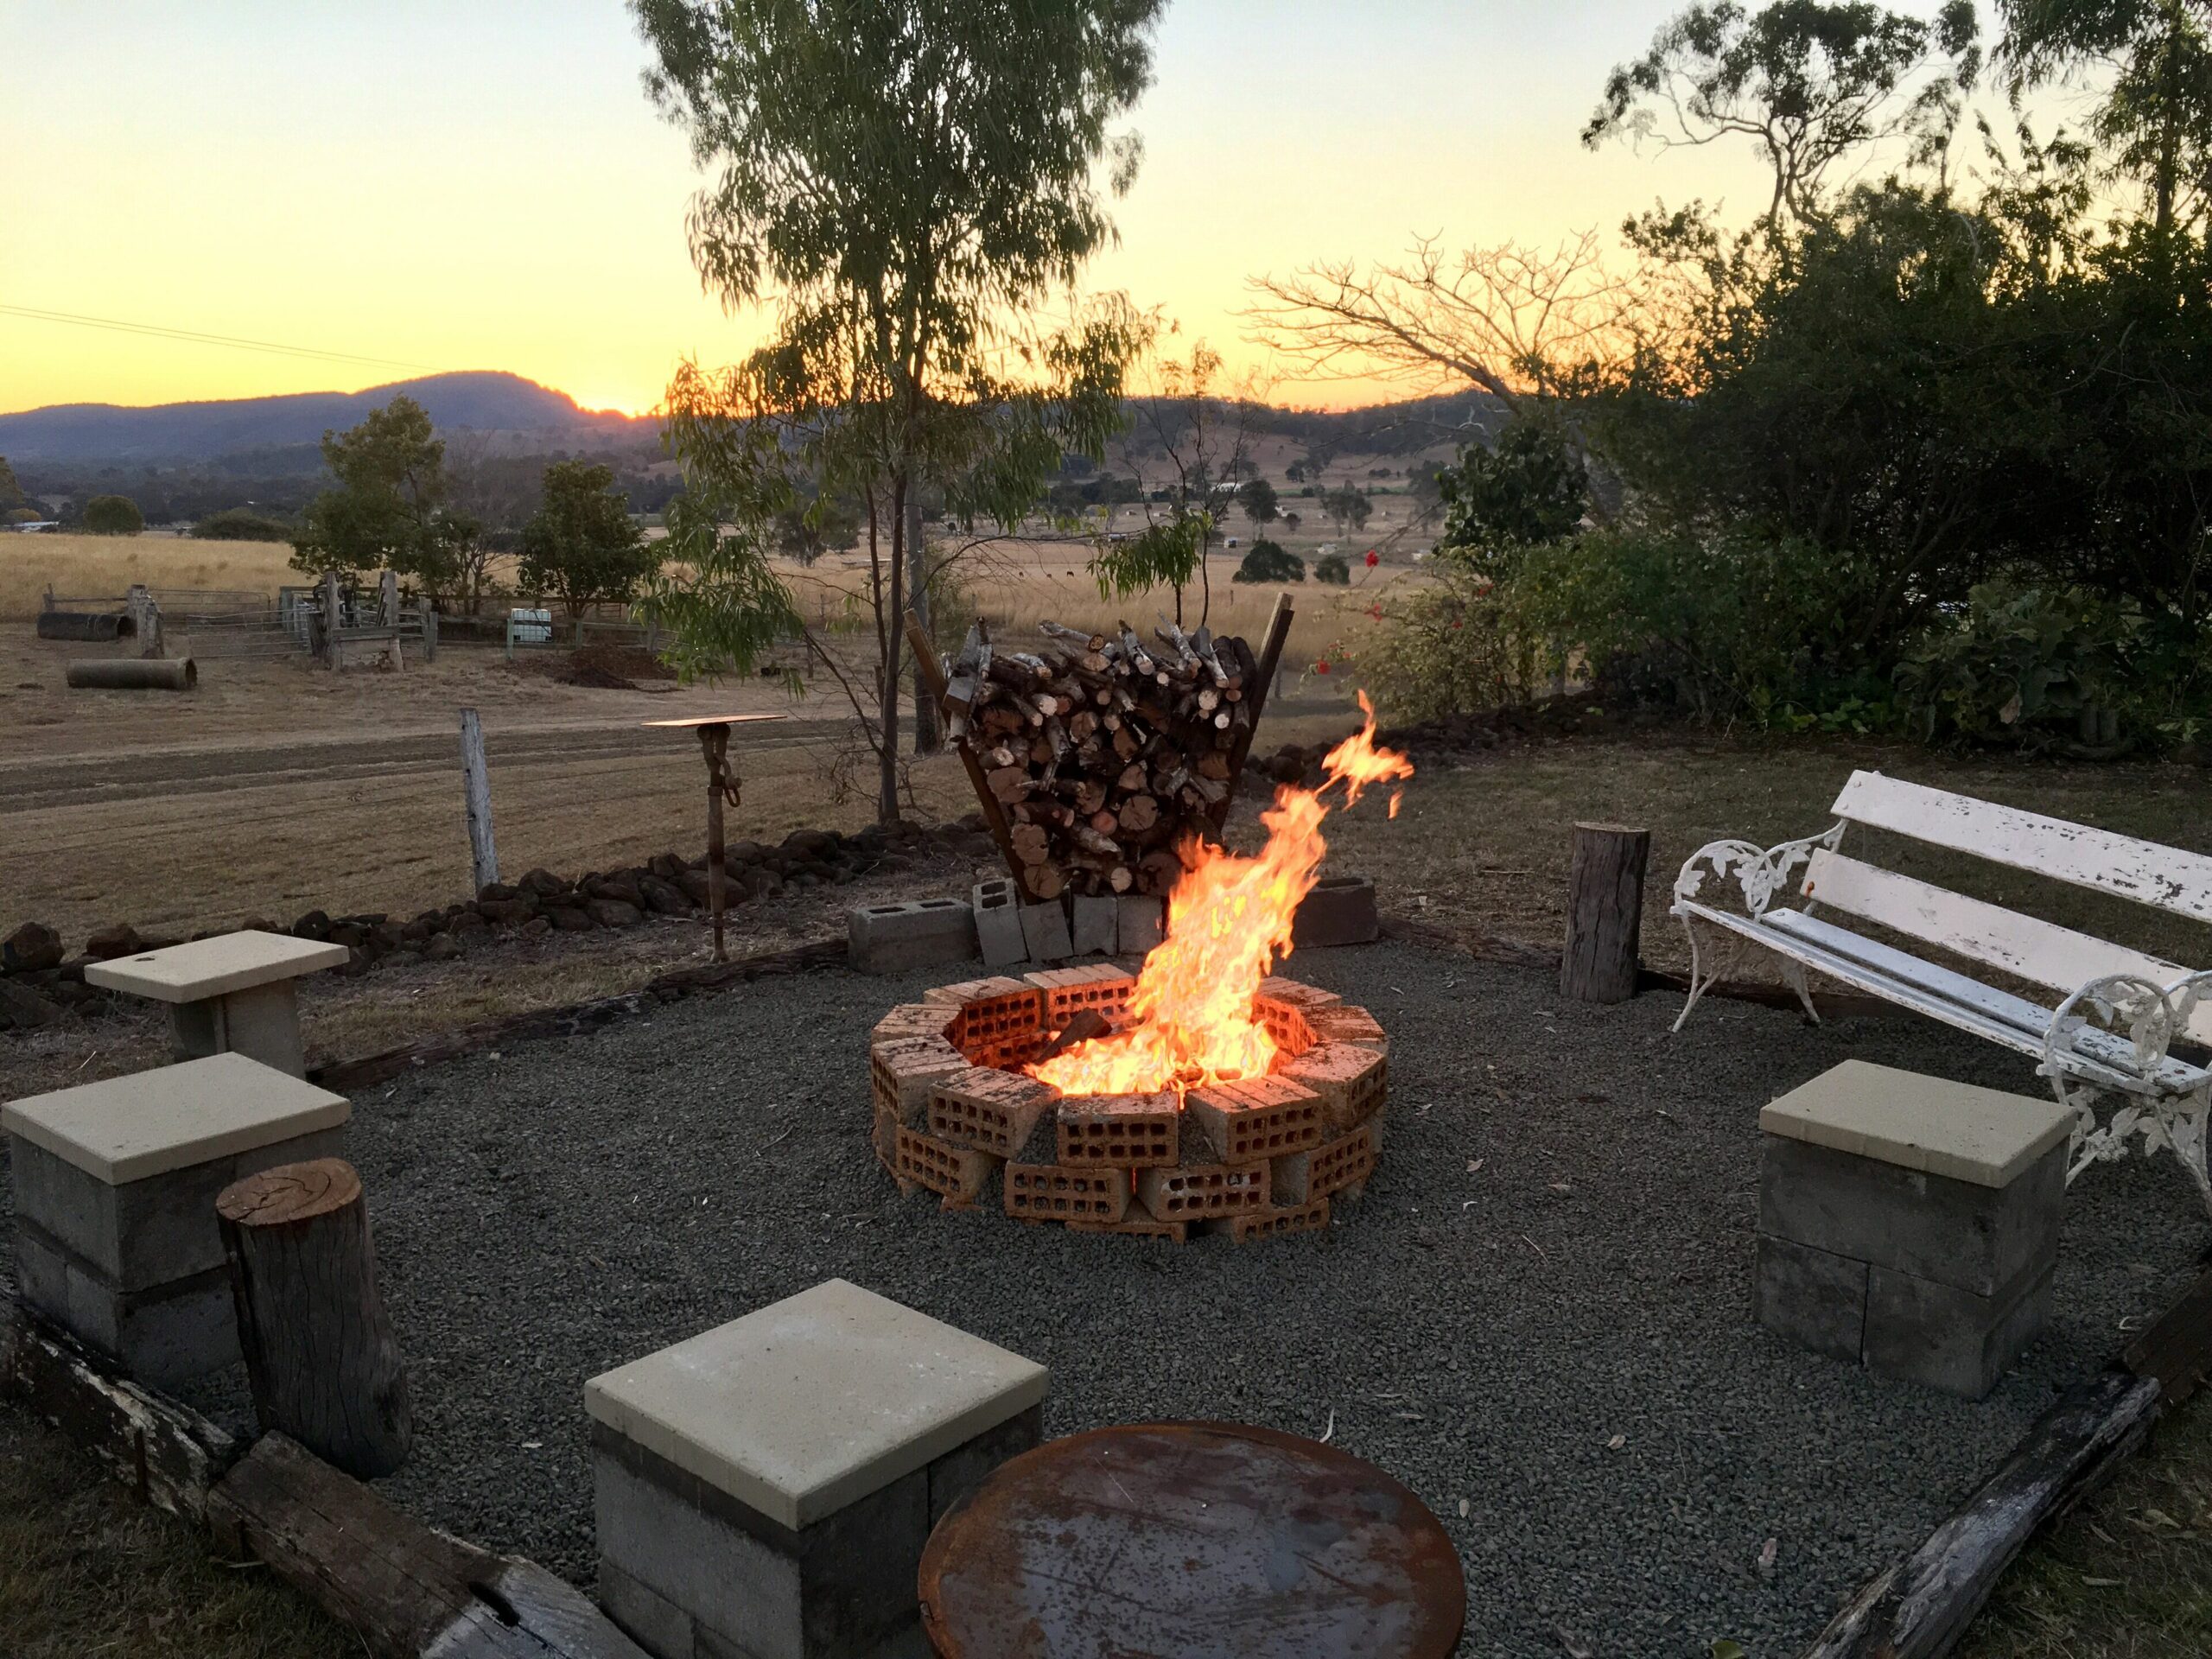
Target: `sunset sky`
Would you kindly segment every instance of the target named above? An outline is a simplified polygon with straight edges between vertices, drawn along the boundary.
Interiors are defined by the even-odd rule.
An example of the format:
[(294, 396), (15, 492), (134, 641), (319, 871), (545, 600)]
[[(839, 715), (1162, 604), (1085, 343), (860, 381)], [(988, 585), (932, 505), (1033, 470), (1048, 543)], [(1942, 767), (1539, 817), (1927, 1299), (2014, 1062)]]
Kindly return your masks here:
[[(601, 408), (648, 409), (683, 354), (727, 361), (757, 338), (758, 319), (726, 317), (700, 290), (683, 239), (685, 202), (696, 184), (682, 135), (658, 119), (639, 87), (645, 53), (620, 0), (106, 1), (0, 0), (0, 149), (6, 186), (0, 303), (389, 359), (371, 363), (296, 358), (0, 315), (0, 411), (71, 401), (137, 404), (371, 385), (432, 370), (511, 369)], [(1554, 238), (1592, 225), (1609, 229), (1656, 197), (1722, 199), (1742, 217), (1762, 199), (1759, 168), (1739, 146), (1644, 156), (1618, 144), (1592, 155), (1576, 138), (1611, 66), (1643, 50), (1674, 0), (1173, 0), (1156, 42), (1156, 82), (1133, 119), (1148, 147), (1143, 175), (1117, 210), (1122, 246), (1094, 266), (1089, 286), (1122, 289), (1245, 365), (1246, 279), (1325, 257), (1389, 255), (1418, 230), (1460, 242)], [(1281, 382), (1276, 400), (1319, 404), (1372, 400), (1373, 384)]]

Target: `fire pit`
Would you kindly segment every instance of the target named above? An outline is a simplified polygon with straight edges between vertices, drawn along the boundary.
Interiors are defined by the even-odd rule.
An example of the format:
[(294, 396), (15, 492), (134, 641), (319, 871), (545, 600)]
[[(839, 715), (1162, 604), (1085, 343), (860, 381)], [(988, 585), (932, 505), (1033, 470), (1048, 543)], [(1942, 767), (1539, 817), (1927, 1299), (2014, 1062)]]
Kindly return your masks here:
[(871, 1062), (875, 1152), (903, 1190), (930, 1189), (950, 1208), (976, 1208), (997, 1174), (1006, 1211), (1027, 1222), (1059, 1221), (1075, 1229), (1184, 1237), (1193, 1223), (1242, 1238), (1325, 1227), (1332, 1197), (1357, 1194), (1376, 1164), (1388, 1039), (1370, 1014), (1326, 992), (1270, 976), (1274, 959), (1289, 950), (1297, 905), (1314, 887), (1323, 853), (1324, 791), (1341, 783), (1349, 806), (1367, 785), (1412, 774), (1404, 758), (1374, 747), (1371, 710), (1365, 727), (1326, 757), (1330, 782), (1319, 791), (1285, 787), (1265, 816), (1267, 846), (1249, 858), (1196, 840), (1176, 849), (1182, 873), (1169, 898), (1166, 934), (1135, 975), (1109, 963), (946, 986), (891, 1013), (874, 1031)]
[(1138, 979), (1121, 967), (1103, 964), (947, 985), (893, 1011), (874, 1028), (871, 1066), (876, 1154), (904, 1191), (931, 1190), (951, 1210), (976, 1209), (997, 1175), (1006, 1213), (1027, 1223), (1061, 1222), (1077, 1230), (1185, 1238), (1193, 1223), (1243, 1239), (1325, 1227), (1333, 1198), (1358, 1197), (1378, 1158), (1387, 1068), (1387, 1037), (1370, 1014), (1331, 993), (1274, 976), (1252, 998), (1251, 1014), (1274, 1049), (1268, 1068), (1247, 1077), (1141, 1092), (1066, 1092), (1033, 1073), (1053, 1069), (1047, 1054), (1061, 1034), (1090, 1027), (1087, 1014), (1116, 1033), (1128, 1032)]

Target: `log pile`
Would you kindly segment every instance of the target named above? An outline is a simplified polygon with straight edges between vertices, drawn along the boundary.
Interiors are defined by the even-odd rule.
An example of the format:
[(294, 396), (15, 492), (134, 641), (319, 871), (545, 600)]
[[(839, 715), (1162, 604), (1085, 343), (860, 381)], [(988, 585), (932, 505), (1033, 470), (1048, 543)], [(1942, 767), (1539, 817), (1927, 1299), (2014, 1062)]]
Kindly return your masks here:
[(1249, 743), (1262, 683), (1259, 663), (1244, 640), (1163, 621), (1148, 641), (1124, 623), (1111, 635), (1040, 624), (1045, 640), (1036, 652), (996, 650), (979, 622), (947, 668), (944, 707), (948, 737), (965, 747), (979, 764), (979, 782), (1003, 814), (1016, 874), (1031, 897), (1169, 893), (1182, 871), (1174, 849), (1182, 840), (1214, 832)]

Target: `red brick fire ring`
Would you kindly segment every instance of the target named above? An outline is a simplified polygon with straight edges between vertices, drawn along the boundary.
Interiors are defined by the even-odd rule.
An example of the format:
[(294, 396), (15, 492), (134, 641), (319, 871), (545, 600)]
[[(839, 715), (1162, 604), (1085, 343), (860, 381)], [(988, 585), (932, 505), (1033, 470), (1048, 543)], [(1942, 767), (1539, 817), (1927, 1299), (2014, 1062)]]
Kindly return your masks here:
[(1254, 1010), (1280, 1047), (1274, 1068), (1264, 1077), (1198, 1088), (1187, 1095), (1066, 1096), (1021, 1071), (1077, 1012), (1090, 1008), (1118, 1023), (1136, 982), (1111, 964), (974, 981), (940, 988), (892, 1011), (872, 1033), (871, 1075), (875, 1154), (904, 1192), (938, 1192), (945, 1209), (976, 1210), (989, 1197), (995, 1176), (1006, 1213), (1027, 1223), (1062, 1222), (1075, 1230), (1185, 1238), (1192, 1224), (1241, 1240), (1326, 1227), (1332, 1200), (1358, 1198), (1378, 1159), (1387, 1076), (1387, 1037), (1368, 1012), (1330, 993), (1277, 977), (1265, 981)]

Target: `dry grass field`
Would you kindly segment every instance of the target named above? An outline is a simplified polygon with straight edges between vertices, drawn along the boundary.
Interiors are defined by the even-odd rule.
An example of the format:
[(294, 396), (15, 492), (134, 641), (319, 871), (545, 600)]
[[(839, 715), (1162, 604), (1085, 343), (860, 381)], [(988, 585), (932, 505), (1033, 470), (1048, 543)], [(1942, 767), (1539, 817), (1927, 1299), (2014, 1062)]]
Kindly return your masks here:
[(34, 535), (0, 534), (0, 622), (34, 617), (48, 587), (60, 597), (119, 597), (135, 582), (156, 588), (249, 591), (273, 594), (280, 586), (306, 581), (289, 566), (289, 543), (203, 540), (165, 536), (114, 537), (45, 532)]

